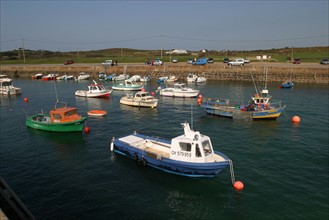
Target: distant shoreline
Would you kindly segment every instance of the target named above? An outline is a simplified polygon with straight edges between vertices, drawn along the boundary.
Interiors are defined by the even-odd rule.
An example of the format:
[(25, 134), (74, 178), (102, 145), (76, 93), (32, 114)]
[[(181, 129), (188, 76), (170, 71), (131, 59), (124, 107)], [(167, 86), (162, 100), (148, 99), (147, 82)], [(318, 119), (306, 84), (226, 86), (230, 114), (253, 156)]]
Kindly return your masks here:
[(77, 76), (81, 71), (89, 74), (94, 78), (98, 78), (98, 74), (101, 72), (105, 72), (107, 74), (121, 74), (125, 72), (130, 75), (139, 75), (144, 76), (148, 75), (154, 78), (166, 75), (175, 75), (183, 80), (185, 79), (189, 73), (202, 74), (206, 76), (210, 80), (219, 80), (250, 81), (250, 73), (253, 73), (254, 77), (261, 79), (264, 75), (264, 66), (268, 67), (268, 81), (278, 82), (290, 79), (295, 82), (308, 83), (329, 83), (329, 65), (322, 65), (318, 63), (305, 63), (299, 64), (283, 63), (261, 62), (253, 62), (242, 67), (238, 66), (231, 67), (223, 63), (208, 64), (203, 66), (199, 66), (188, 64), (182, 62), (176, 64), (170, 63), (166, 63), (162, 66), (149, 66), (144, 64), (136, 63), (125, 64), (119, 63), (118, 66), (107, 66), (105, 67), (99, 64), (74, 64), (70, 65), (50, 64), (3, 65), (0, 66), (2, 74), (8, 75), (9, 77), (30, 78), (37, 73), (42, 73), (46, 75), (50, 73), (56, 73), (60, 75), (72, 75)]

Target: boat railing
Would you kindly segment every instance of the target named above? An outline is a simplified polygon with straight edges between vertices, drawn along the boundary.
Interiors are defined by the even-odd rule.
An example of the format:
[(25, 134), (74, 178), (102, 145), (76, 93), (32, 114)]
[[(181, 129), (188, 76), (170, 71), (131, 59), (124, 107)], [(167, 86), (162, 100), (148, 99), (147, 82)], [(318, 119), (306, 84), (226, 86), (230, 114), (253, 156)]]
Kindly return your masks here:
[(61, 104), (64, 105), (65, 109), (66, 108), (68, 103), (66, 102), (61, 102), (57, 100), (55, 104), (55, 110), (57, 108), (57, 104)]

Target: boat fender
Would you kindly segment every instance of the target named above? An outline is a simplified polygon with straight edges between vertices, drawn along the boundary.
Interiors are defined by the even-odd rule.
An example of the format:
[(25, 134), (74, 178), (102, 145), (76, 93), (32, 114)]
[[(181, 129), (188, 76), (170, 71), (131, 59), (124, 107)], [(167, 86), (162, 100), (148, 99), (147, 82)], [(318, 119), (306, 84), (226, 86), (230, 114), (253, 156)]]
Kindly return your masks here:
[(113, 151), (114, 149), (114, 143), (112, 141), (110, 145), (110, 150)]

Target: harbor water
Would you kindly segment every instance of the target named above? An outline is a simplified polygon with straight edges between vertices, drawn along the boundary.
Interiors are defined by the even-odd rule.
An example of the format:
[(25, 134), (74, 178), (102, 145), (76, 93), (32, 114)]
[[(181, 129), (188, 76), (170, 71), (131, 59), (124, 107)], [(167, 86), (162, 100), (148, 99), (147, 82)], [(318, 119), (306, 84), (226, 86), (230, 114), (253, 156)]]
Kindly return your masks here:
[[(22, 89), (22, 96), (1, 96), (0, 167), (0, 174), (37, 219), (43, 220), (74, 219), (84, 220), (95, 219), (263, 219), (328, 219), (328, 138), (329, 129), (328, 100), (328, 85), (296, 83), (294, 89), (281, 89), (277, 83), (267, 84), (273, 102), (281, 100), (286, 107), (282, 115), (277, 120), (257, 121), (235, 120), (207, 115), (204, 109), (198, 107), (196, 98), (186, 99), (181, 98), (159, 97), (158, 108), (141, 108), (119, 105), (119, 99), (128, 92), (113, 91), (109, 99), (83, 98), (74, 96), (75, 90), (86, 90), (91, 81), (78, 82), (74, 81), (61, 82), (21, 79), (14, 79), (14, 85)], [(236, 180), (242, 181), (246, 187), (239, 193), (232, 187), (230, 169), (226, 168), (216, 178), (189, 178), (166, 173), (150, 167), (145, 167), (133, 160), (111, 152), (109, 146), (113, 137), (118, 137), (135, 132), (170, 139), (183, 133), (182, 123), (186, 121), (190, 123), (193, 128), (210, 137), (215, 150), (223, 152), (233, 161)], [(90, 133), (54, 133), (26, 128), (25, 117), (42, 111), (46, 112), (54, 107), (56, 99), (77, 107), (80, 114), (87, 117), (87, 111), (94, 109), (105, 109), (108, 114), (104, 117), (96, 117), (88, 116), (86, 123), (90, 128)], [(252, 82), (236, 82), (208, 81), (208, 83), (188, 86), (199, 89), (203, 97), (220, 98), (227, 98), (231, 101), (241, 101), (246, 103), (255, 92)], [(159, 87), (154, 80), (145, 85), (146, 91), (153, 92)], [(300, 124), (293, 124), (291, 119), (295, 114), (301, 118)], [(111, 82), (103, 82), (104, 86), (111, 88)], [(24, 98), (28, 98), (28, 102), (24, 102)]]

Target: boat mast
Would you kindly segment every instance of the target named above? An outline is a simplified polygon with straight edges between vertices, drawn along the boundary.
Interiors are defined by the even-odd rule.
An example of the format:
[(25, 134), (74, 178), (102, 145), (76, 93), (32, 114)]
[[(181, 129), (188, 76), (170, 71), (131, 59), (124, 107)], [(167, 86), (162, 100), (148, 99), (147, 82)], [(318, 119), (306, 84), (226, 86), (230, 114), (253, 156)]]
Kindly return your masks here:
[(253, 77), (253, 74), (251, 72), (252, 71), (250, 71), (254, 86), (255, 88), (256, 94), (258, 94), (257, 86), (256, 85), (255, 81)]

